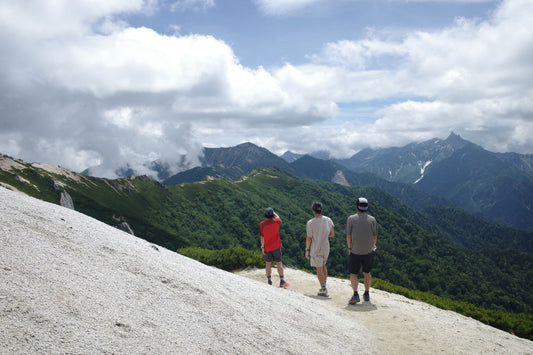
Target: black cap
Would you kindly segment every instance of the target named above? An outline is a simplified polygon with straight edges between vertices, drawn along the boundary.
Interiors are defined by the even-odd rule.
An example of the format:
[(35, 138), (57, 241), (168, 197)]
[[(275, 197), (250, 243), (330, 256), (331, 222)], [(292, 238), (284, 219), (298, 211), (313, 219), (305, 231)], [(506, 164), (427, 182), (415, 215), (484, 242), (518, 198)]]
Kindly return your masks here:
[(267, 207), (265, 210), (264, 215), (266, 218), (270, 218), (274, 217), (274, 211), (272, 207)]

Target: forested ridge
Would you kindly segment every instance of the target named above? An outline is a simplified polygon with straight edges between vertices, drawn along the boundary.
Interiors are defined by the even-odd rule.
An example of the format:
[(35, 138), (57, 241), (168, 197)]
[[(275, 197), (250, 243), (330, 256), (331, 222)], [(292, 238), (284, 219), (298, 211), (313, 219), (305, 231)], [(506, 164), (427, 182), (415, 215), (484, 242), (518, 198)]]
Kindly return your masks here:
[(464, 300), (485, 308), (532, 313), (533, 297), (533, 254), (514, 250), (503, 251), (496, 249), (473, 250), (458, 246), (445, 238), (428, 231), (396, 212), (392, 212), (382, 206), (390, 204), (416, 215), (416, 213), (387, 193), (368, 187), (339, 188), (334, 184), (330, 184), (331, 192), (323, 188), (327, 183), (295, 178), (273, 170), (256, 169), (243, 180), (234, 184), (222, 179), (203, 184), (188, 184), (168, 188), (175, 195), (165, 216), (159, 216), (162, 224), (167, 223), (181, 235), (187, 235), (197, 247), (209, 249), (222, 249), (232, 246), (241, 246), (250, 250), (259, 250), (258, 225), (265, 207), (272, 206), (283, 220), (280, 232), (282, 236), (284, 263), (301, 268), (310, 268), (305, 255), (305, 224), (312, 216), (310, 208), (312, 200), (323, 201), (326, 215), (334, 220), (336, 236), (332, 239), (328, 269), (331, 275), (348, 277), (347, 260), (348, 255), (344, 230), (347, 217), (355, 212), (355, 197), (366, 196), (371, 202), (369, 213), (378, 219), (379, 233), (374, 271), (375, 276), (398, 285), (460, 300)]

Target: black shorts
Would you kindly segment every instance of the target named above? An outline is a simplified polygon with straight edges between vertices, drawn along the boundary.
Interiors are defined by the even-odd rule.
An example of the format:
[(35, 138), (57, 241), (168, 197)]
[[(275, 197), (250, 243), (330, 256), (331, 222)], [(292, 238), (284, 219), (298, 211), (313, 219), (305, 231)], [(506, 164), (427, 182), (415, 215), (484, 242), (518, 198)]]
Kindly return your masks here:
[(263, 260), (266, 262), (270, 262), (274, 261), (276, 262), (280, 262), (282, 261), (282, 257), (281, 248), (279, 248), (277, 249), (269, 252), (265, 252), (263, 255)]
[(373, 252), (366, 255), (362, 255), (350, 254), (349, 270), (350, 274), (357, 274), (362, 267), (364, 273), (370, 273), (372, 268), (373, 262)]

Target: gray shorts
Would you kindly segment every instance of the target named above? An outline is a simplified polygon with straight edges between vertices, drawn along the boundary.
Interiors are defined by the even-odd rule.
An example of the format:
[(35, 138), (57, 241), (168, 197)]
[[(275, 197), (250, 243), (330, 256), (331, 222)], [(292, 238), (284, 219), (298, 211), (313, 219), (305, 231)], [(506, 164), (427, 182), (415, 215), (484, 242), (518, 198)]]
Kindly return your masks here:
[(270, 262), (274, 261), (276, 262), (280, 262), (282, 261), (282, 257), (281, 248), (279, 248), (273, 251), (263, 253), (263, 260), (266, 262)]
[(328, 255), (316, 255), (314, 256), (310, 256), (310, 265), (313, 267), (321, 267), (325, 265), (327, 261), (328, 257)]

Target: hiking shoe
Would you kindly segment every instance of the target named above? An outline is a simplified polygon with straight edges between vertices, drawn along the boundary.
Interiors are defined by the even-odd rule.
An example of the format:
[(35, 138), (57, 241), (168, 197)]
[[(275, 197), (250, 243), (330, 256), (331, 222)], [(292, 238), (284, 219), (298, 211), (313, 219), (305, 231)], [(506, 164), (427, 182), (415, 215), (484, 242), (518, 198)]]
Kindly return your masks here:
[(327, 289), (323, 288), (321, 288), (320, 290), (319, 288), (318, 295), (318, 296), (322, 296), (327, 297), (328, 295)]
[(272, 283), (271, 279), (267, 279), (269, 280), (267, 281), (269, 285), (272, 285)]
[(350, 300), (349, 299), (349, 304), (353, 304), (352, 305), (357, 303), (360, 302), (360, 298), (358, 294), (359, 293), (354, 293), (354, 294)]
[(363, 296), (363, 298), (365, 302), (369, 302), (370, 301), (370, 297), (368, 292), (365, 292)]
[(280, 280), (280, 286), (278, 287), (285, 287), (289, 286), (289, 283), (283, 280)]

